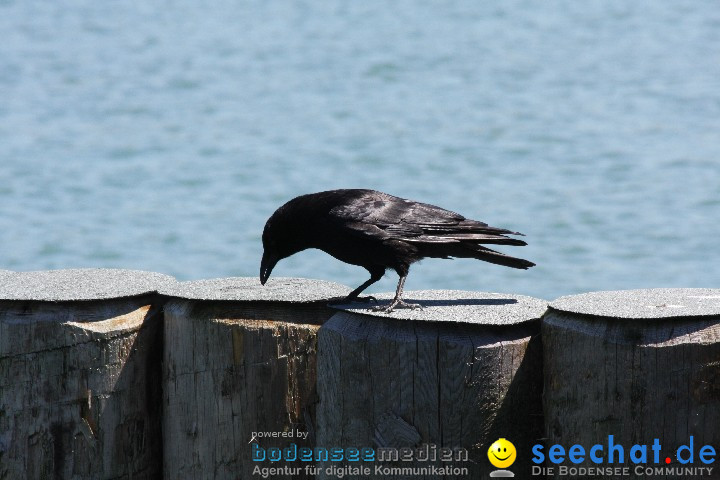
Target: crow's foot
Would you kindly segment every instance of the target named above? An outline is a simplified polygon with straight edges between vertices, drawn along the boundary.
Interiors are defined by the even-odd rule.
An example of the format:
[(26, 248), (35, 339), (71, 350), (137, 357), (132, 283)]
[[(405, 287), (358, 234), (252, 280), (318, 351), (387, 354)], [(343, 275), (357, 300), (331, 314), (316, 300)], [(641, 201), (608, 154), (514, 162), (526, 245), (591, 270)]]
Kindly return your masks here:
[(363, 297), (357, 297), (348, 301), (355, 302), (368, 303), (372, 302), (374, 303), (378, 303), (378, 299), (373, 296), (367, 296)]
[(389, 305), (385, 306), (377, 306), (372, 309), (374, 312), (390, 313), (396, 308), (401, 308), (418, 309), (416, 308), (423, 309), (422, 305), (419, 304), (407, 303), (402, 300), (398, 299), (394, 299)]
[(329, 304), (336, 305), (347, 304), (355, 302), (364, 303), (371, 303), (369, 302), (377, 303), (378, 301), (375, 297), (371, 296), (359, 297), (352, 297), (354, 298), (346, 297), (335, 298), (329, 301)]

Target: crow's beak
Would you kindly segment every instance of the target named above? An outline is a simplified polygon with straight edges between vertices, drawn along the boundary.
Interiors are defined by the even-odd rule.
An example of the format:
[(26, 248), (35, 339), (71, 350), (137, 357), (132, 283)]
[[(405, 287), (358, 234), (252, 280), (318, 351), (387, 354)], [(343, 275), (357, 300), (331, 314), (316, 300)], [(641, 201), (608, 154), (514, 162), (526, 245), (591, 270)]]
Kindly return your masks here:
[(260, 271), (260, 281), (263, 286), (266, 283), (274, 267), (279, 260), (279, 256), (272, 254), (273, 253), (264, 252), (261, 262)]

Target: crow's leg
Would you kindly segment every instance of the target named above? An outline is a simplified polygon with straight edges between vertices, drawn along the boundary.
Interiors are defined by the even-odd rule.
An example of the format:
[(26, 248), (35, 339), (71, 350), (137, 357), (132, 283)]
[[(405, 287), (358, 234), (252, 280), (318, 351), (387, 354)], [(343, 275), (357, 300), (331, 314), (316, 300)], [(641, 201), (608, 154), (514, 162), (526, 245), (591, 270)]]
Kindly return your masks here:
[(351, 302), (355, 301), (368, 302), (372, 301), (377, 303), (377, 299), (372, 296), (363, 297), (359, 297), (359, 294), (371, 285), (375, 283), (381, 279), (385, 271), (383, 267), (378, 269), (368, 269), (371, 275), (370, 279), (369, 279), (354, 290), (343, 300), (346, 302)]
[(379, 311), (385, 313), (391, 313), (396, 307), (403, 308), (409, 308), (411, 309), (422, 308), (422, 305), (418, 304), (413, 304), (404, 302), (401, 298), (402, 296), (405, 281), (407, 277), (407, 273), (406, 273), (400, 277), (396, 291), (395, 297), (389, 305), (385, 307), (376, 307), (372, 310)]

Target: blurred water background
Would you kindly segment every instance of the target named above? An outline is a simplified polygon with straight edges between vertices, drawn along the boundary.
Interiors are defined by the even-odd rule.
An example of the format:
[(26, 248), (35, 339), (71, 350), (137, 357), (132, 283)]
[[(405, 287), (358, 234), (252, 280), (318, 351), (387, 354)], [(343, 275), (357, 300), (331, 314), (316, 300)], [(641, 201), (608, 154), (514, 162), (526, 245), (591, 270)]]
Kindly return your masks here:
[[(483, 221), (525, 233), (529, 246), (502, 250), (537, 262), (531, 271), (518, 271), (471, 260), (426, 260), (412, 268), (406, 289), (442, 288), (521, 293), (548, 299), (581, 291), (663, 286), (720, 287), (720, 5), (714, 0), (688, 2), (624, 1), (477, 2), (473, 0), (168, 2), (2, 1), (0, 12), (0, 269), (25, 270), (98, 266), (154, 270), (186, 279), (258, 275), (263, 223), (278, 205), (299, 194), (335, 188), (366, 187), (439, 205)], [(368, 278), (364, 269), (343, 264), (318, 251), (306, 251), (280, 263), (273, 275), (321, 278), (355, 286)], [(393, 291), (397, 277), (390, 272), (373, 291)]]

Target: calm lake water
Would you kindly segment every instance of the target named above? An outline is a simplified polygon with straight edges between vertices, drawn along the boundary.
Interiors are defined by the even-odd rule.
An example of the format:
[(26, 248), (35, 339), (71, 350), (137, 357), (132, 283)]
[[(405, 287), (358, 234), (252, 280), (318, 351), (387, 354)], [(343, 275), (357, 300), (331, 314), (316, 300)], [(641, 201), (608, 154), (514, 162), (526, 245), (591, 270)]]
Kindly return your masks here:
[[(714, 0), (690, 2), (621, 1), (559, 2), (396, 1), (98, 2), (82, 0), (55, 3), (0, 0), (0, 269), (25, 270), (98, 266), (153, 270), (186, 279), (258, 275), (263, 223), (279, 204), (299, 194), (342, 187), (366, 187), (439, 205), (483, 221), (525, 233), (529, 246), (502, 249), (538, 263), (531, 271), (518, 271), (471, 260), (427, 260), (412, 268), (406, 289), (458, 289), (521, 293), (548, 299), (581, 291), (668, 286), (720, 288), (720, 5)], [(333, 280), (353, 287), (366, 279), (367, 272), (310, 250), (280, 263), (273, 274)], [(392, 291), (398, 278), (390, 272), (374, 291)]]

